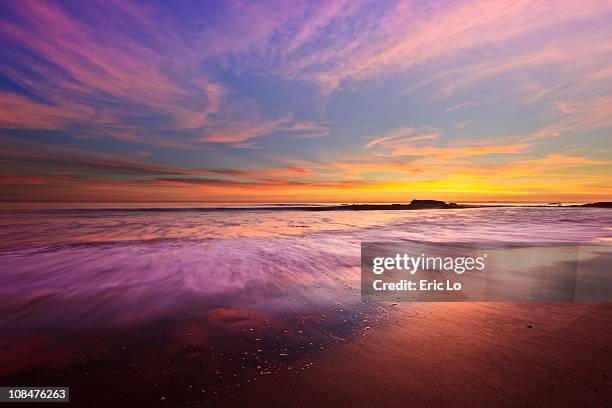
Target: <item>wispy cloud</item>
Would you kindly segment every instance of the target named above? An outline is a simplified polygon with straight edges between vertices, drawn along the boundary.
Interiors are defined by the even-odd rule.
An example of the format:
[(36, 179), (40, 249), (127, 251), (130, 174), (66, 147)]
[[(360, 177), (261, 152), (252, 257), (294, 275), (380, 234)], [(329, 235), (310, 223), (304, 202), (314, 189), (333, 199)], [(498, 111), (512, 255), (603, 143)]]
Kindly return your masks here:
[[(82, 134), (93, 136), (108, 136), (122, 140), (162, 146), (172, 144), (180, 148), (201, 142), (242, 142), (271, 133), (281, 125), (289, 128), (292, 121), (286, 117), (268, 118), (262, 116), (255, 104), (247, 99), (234, 100), (226, 86), (199, 67), (211, 54), (239, 52), (258, 36), (251, 33), (244, 37), (250, 39), (240, 43), (234, 35), (229, 37), (221, 49), (210, 49), (198, 44), (191, 46), (176, 26), (180, 23), (170, 20), (164, 21), (169, 29), (159, 32), (157, 25), (159, 17), (154, 10), (130, 3), (110, 3), (89, 9), (83, 8), (78, 16), (59, 3), (25, 1), (10, 7), (10, 13), (0, 23), (1, 44), (11, 62), (0, 65), (0, 72), (27, 93), (21, 94), (5, 90), (0, 96), (0, 126), (7, 128), (44, 129), (52, 130), (80, 128)], [(160, 140), (163, 132), (167, 138), (181, 138), (183, 143)], [(202, 43), (210, 43), (201, 32)]]
[[(535, 33), (543, 33), (560, 25), (578, 22), (610, 13), (611, 8), (608, 2), (602, 1), (590, 2), (588, 7), (571, 1), (558, 2), (554, 4), (545, 1), (491, 2), (462, 1), (451, 4), (424, 4), (400, 2), (386, 9), (382, 8), (375, 10), (363, 6), (358, 17), (336, 25), (334, 19), (323, 19), (327, 25), (309, 35), (318, 35), (323, 45), (286, 62), (281, 69), (287, 75), (308, 78), (333, 87), (346, 79), (360, 80), (386, 72), (400, 71), (417, 67), (421, 64), (449, 57), (464, 57), (463, 53), (473, 50), (484, 52), (493, 44), (508, 44), (517, 39), (530, 37)], [(354, 6), (347, 14), (354, 13)], [(606, 33), (600, 33), (600, 39)]]
[(481, 142), (477, 143), (466, 141), (449, 145), (432, 144), (424, 143), (438, 140), (442, 135), (441, 130), (424, 127), (419, 129), (411, 128), (394, 129), (372, 139), (364, 148), (369, 149), (374, 148), (375, 154), (382, 157), (413, 156), (432, 156), (431, 160), (440, 159), (451, 159), (475, 156), (483, 156), (497, 154), (508, 154), (526, 152), (531, 145), (527, 143), (499, 144), (492, 142)]
[(410, 143), (432, 140), (438, 139), (441, 134), (440, 130), (437, 129), (423, 128), (416, 129), (411, 127), (389, 130), (383, 134), (372, 139), (365, 147), (370, 148), (375, 146), (384, 147), (396, 147)]
[(474, 120), (464, 120), (466, 121), (457, 122), (453, 124), (454, 127), (459, 129), (463, 129), (469, 126), (473, 121)]

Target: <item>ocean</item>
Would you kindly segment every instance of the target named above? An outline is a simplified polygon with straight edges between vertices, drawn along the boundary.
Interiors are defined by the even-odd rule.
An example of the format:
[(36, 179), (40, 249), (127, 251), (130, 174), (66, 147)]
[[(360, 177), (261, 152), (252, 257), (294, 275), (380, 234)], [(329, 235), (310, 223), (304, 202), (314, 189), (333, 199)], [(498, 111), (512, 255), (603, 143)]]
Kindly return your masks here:
[(0, 291), (4, 300), (0, 302), (0, 326), (4, 331), (37, 329), (46, 330), (49, 320), (68, 327), (111, 324), (116, 321), (153, 318), (171, 312), (185, 302), (213, 302), (224, 307), (248, 307), (281, 313), (290, 310), (322, 308), (341, 303), (346, 309), (359, 302), (360, 243), (377, 241), (578, 242), (608, 241), (612, 239), (612, 212), (606, 209), (542, 207), (500, 207), (444, 210), (308, 212), (257, 206), (235, 207), (169, 208), (22, 209), (4, 210), (0, 213)]

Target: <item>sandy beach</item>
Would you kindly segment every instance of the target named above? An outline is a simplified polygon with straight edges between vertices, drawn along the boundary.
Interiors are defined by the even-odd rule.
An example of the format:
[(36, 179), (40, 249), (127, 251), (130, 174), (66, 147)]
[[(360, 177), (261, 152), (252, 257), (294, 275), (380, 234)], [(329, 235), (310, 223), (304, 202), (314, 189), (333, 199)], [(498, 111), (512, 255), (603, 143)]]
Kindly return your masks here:
[(374, 327), (367, 331), (368, 335), (339, 347), (336, 352), (324, 355), (313, 370), (300, 378), (268, 378), (251, 393), (230, 395), (225, 401), (267, 400), (261, 405), (284, 406), (289, 402), (298, 406), (483, 406), (604, 406), (612, 399), (612, 389), (609, 377), (612, 364), (612, 322), (612, 304), (548, 304), (474, 303), (470, 304), (417, 304), (400, 306), (402, 310), (391, 316), (387, 327)]
[[(564, 303), (542, 304), (498, 303), (415, 303), (409, 304), (385, 305), (382, 315), (341, 336), (325, 339), (307, 334), (314, 323), (320, 328), (324, 320), (339, 317), (301, 316), (294, 327), (252, 313), (223, 311), (189, 318), (179, 324), (158, 323), (154, 332), (143, 328), (87, 335), (50, 344), (39, 338), (34, 344), (25, 343), (3, 354), (2, 382), (8, 385), (62, 383), (71, 386), (72, 406), (127, 406), (145, 402), (149, 406), (359, 406), (603, 406), (612, 398), (609, 375), (612, 364), (612, 305), (608, 303)], [(225, 326), (226, 341), (219, 342), (219, 329), (213, 334), (205, 329), (217, 325)], [(11, 360), (36, 362), (24, 370), (10, 364)], [(274, 339), (283, 337), (277, 343), (296, 346), (282, 354)], [(244, 342), (254, 336), (256, 346)]]

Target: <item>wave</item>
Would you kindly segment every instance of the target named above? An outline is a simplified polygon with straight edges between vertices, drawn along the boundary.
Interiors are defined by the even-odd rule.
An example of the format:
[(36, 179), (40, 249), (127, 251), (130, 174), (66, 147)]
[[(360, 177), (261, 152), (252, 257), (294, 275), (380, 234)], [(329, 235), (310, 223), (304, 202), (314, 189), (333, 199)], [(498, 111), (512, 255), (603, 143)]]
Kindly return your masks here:
[[(235, 212), (224, 214), (175, 212), (163, 213), (110, 213), (100, 210), (57, 216), (45, 213), (0, 219), (3, 234), (0, 261), (3, 271), (0, 275), (0, 327), (4, 332), (33, 330), (55, 324), (61, 327), (108, 324), (133, 319), (144, 319), (177, 310), (195, 302), (222, 307), (268, 310), (283, 314), (298, 310), (324, 310), (338, 304), (347, 310), (354, 309), (359, 303), (360, 246), (362, 242), (427, 241), (538, 242), (544, 239), (557, 242), (606, 240), (612, 238), (612, 215), (604, 210), (591, 209), (577, 212), (571, 209), (478, 208), (461, 211), (450, 211), (350, 213), (296, 213), (288, 217), (286, 212)], [(310, 228), (293, 228), (297, 225), (306, 225)]]

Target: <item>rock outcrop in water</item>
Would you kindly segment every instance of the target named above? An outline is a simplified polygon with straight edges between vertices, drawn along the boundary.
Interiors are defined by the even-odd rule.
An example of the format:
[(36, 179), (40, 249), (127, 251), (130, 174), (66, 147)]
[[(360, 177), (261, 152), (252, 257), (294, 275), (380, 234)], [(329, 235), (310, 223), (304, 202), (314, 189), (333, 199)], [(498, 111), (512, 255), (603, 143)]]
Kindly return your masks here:
[(443, 201), (435, 200), (421, 200), (413, 199), (409, 205), (418, 208), (442, 208), (440, 209), (449, 208), (455, 208), (460, 206), (455, 203), (447, 203)]
[(605, 208), (612, 208), (612, 202), (594, 202), (596, 203), (591, 203), (579, 205), (581, 207), (586, 207)]
[(352, 204), (332, 206), (308, 207), (302, 208), (307, 211), (355, 211), (378, 210), (407, 210), (430, 209), (441, 209), (462, 208), (466, 207), (453, 203), (447, 203), (443, 201), (433, 200), (418, 200), (414, 199), (408, 204)]

